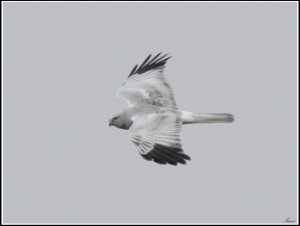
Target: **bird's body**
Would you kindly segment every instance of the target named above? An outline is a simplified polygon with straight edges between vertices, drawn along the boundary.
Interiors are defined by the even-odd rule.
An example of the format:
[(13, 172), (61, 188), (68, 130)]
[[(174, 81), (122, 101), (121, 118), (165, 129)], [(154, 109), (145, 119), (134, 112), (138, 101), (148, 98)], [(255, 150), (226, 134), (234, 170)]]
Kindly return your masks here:
[(124, 98), (127, 101), (129, 108), (122, 110), (111, 119), (109, 124), (121, 129), (129, 130), (129, 134), (132, 141), (139, 149), (140, 154), (147, 160), (152, 160), (157, 163), (177, 165), (178, 163), (185, 164), (186, 160), (190, 160), (190, 157), (183, 153), (180, 138), (181, 128), (183, 124), (196, 123), (225, 122), (232, 122), (234, 117), (230, 114), (212, 114), (208, 113), (204, 114), (200, 114), (178, 110), (171, 87), (167, 82), (163, 74), (165, 64), (170, 57), (162, 56), (158, 55), (151, 59), (151, 55), (149, 55), (139, 68), (137, 64), (133, 69), (127, 79), (118, 90), (117, 95)]

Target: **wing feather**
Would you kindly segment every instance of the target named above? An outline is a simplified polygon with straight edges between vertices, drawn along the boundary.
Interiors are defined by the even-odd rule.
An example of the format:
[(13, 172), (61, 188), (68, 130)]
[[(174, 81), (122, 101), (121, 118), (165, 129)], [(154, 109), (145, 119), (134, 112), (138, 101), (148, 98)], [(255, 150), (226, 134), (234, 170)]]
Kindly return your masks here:
[(172, 89), (166, 79), (164, 75), (165, 64), (170, 57), (165, 57), (168, 55), (166, 54), (160, 57), (160, 53), (151, 59), (151, 55), (148, 56), (140, 66), (136, 65), (131, 72), (127, 79), (117, 91), (117, 96), (124, 98), (130, 107), (137, 104), (146, 104), (173, 109), (177, 109), (177, 107)]
[(133, 123), (129, 130), (129, 133), (132, 141), (139, 149), (140, 154), (147, 160), (152, 160), (155, 162), (162, 164), (170, 164), (175, 165), (178, 163), (185, 164), (186, 160), (190, 160), (190, 157), (183, 153), (180, 137), (181, 128), (182, 122), (180, 118), (176, 113), (171, 111), (160, 113), (155, 113), (142, 115), (136, 118)]

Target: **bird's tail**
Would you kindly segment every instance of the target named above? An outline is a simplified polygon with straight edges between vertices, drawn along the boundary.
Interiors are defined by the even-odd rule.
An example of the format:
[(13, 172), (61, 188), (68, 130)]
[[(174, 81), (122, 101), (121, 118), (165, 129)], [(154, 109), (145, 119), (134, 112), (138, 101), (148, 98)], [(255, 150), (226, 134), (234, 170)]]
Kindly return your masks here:
[(197, 113), (182, 111), (182, 118), (183, 124), (196, 123), (229, 123), (234, 121), (234, 117), (232, 114), (224, 113)]

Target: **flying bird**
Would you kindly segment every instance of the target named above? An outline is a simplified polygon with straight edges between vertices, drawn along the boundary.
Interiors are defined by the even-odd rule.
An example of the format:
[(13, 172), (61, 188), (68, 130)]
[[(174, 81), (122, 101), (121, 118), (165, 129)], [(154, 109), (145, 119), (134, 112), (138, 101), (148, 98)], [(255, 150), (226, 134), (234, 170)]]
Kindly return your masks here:
[(173, 165), (182, 164), (186, 164), (186, 161), (191, 159), (188, 155), (183, 152), (180, 137), (181, 128), (183, 124), (196, 123), (204, 123), (233, 122), (234, 119), (232, 114), (224, 113), (214, 114), (216, 113), (196, 113), (179, 110), (176, 104), (173, 92), (164, 75), (165, 64), (171, 58), (168, 54), (162, 55), (160, 53), (151, 58), (151, 54), (144, 60), (142, 64), (134, 66), (127, 79), (117, 91), (117, 96), (123, 98), (128, 103), (129, 107), (119, 112), (109, 119), (109, 126), (114, 126), (121, 129), (129, 130), (129, 135), (131, 140), (138, 148), (140, 154), (144, 159), (161, 164), (169, 164)]

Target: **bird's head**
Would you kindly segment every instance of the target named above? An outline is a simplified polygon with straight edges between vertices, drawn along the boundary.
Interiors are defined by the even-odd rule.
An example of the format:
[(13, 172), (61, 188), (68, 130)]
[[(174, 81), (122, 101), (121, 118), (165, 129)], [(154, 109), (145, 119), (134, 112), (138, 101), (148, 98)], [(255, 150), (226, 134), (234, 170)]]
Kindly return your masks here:
[(119, 127), (117, 126), (120, 120), (120, 114), (117, 114), (115, 115), (109, 119), (109, 126), (114, 126)]
[(114, 116), (109, 119), (109, 126), (114, 126), (121, 129), (129, 129), (130, 125), (131, 127), (132, 121), (129, 116), (125, 113), (127, 112), (120, 112), (122, 113), (118, 113), (114, 115)]

